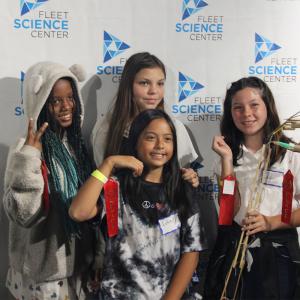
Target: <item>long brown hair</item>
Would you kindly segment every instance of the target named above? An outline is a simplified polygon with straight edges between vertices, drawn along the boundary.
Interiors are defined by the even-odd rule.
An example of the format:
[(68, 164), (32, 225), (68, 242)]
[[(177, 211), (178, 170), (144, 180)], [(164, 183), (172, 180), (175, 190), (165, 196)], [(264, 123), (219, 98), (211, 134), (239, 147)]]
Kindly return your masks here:
[[(226, 143), (230, 146), (233, 154), (233, 165), (238, 166), (237, 161), (243, 154), (241, 146), (243, 143), (244, 137), (242, 132), (234, 125), (231, 111), (232, 103), (232, 99), (237, 92), (247, 87), (257, 89), (267, 109), (267, 119), (263, 129), (263, 136), (264, 138), (263, 143), (267, 143), (271, 137), (271, 133), (280, 125), (280, 120), (277, 111), (273, 95), (270, 89), (264, 81), (257, 77), (245, 77), (233, 82), (228, 90), (227, 90), (224, 103), (224, 111), (220, 126), (221, 133), (225, 138)], [(273, 164), (285, 155), (286, 151), (285, 149), (277, 147), (271, 144), (272, 149), (270, 165)], [(279, 140), (286, 142), (292, 141), (281, 132), (279, 134), (272, 138), (272, 140)]]
[[(143, 69), (148, 68), (160, 68), (166, 77), (165, 65), (155, 56), (147, 52), (133, 54), (127, 61), (123, 70), (114, 106), (110, 115), (109, 126), (108, 133), (106, 137), (105, 146), (104, 158), (108, 156), (117, 154), (120, 152), (123, 135), (126, 128), (133, 119), (138, 115), (139, 111), (137, 105), (133, 99), (133, 85), (136, 74)], [(157, 108), (164, 110), (164, 101), (162, 100)]]

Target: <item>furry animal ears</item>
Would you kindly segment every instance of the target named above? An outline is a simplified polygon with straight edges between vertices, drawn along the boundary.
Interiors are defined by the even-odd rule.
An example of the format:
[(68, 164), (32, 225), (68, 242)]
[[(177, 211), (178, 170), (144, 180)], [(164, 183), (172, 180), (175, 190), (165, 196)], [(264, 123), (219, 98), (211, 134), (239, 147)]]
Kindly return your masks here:
[[(41, 74), (33, 74), (30, 79), (32, 88), (33, 88), (33, 92), (36, 94), (38, 93), (43, 85), (44, 84), (48, 81), (48, 78), (43, 77)], [(86, 73), (84, 69), (81, 65), (77, 64), (73, 64), (68, 70), (69, 71), (76, 77), (79, 82), (81, 82), (85, 80), (86, 78)]]

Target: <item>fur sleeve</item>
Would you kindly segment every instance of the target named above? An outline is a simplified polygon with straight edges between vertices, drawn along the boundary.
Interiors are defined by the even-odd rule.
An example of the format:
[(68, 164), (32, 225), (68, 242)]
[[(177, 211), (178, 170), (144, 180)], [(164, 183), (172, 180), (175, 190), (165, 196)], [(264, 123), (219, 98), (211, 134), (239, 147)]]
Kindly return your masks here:
[(40, 218), (42, 216), (43, 206), (42, 196), (44, 187), (44, 183), (41, 171), (41, 165), (40, 152), (33, 147), (24, 145), (20, 150), (16, 149), (11, 153), (10, 153), (5, 174), (4, 208), (10, 220), (24, 227), (29, 227), (35, 224)]

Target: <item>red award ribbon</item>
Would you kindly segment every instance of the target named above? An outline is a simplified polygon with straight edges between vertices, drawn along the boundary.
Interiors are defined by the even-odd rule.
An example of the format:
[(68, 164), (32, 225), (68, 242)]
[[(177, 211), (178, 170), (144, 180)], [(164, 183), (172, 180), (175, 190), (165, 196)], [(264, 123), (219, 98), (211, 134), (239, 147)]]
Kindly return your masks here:
[(236, 187), (236, 178), (233, 176), (229, 175), (224, 178), (220, 200), (219, 222), (219, 225), (231, 225), (233, 220), (234, 210), (234, 198)]
[(108, 230), (108, 237), (112, 237), (118, 234), (118, 205), (119, 187), (119, 183), (112, 179), (109, 179), (104, 185), (104, 194), (106, 210), (106, 214)]
[(50, 205), (49, 196), (48, 179), (48, 170), (47, 166), (45, 162), (45, 160), (42, 160), (41, 168), (41, 172), (43, 177), (44, 183), (44, 188), (42, 197), (43, 199), (44, 205), (46, 212), (49, 210)]
[(289, 169), (285, 174), (283, 178), (282, 189), (282, 208), (281, 221), (288, 224), (290, 223), (292, 209), (293, 189), (293, 181), (294, 177), (291, 171)]

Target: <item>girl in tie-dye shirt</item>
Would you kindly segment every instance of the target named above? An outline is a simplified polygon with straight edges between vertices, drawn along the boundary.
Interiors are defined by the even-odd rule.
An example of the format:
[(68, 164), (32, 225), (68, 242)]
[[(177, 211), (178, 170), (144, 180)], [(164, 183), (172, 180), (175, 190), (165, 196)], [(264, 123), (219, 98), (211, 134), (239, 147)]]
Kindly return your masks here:
[(197, 193), (190, 184), (185, 185), (182, 180), (177, 159), (176, 134), (173, 123), (167, 114), (160, 110), (150, 109), (142, 112), (133, 122), (130, 130), (128, 148), (124, 150), (126, 155), (117, 155), (106, 158), (98, 169), (101, 175), (96, 178), (92, 175), (82, 187), (72, 203), (69, 213), (73, 219), (81, 221), (93, 218), (101, 211), (103, 221), (106, 209), (104, 198), (101, 192), (106, 178), (116, 169), (114, 180), (118, 182), (119, 189), (118, 210), (118, 234), (107, 239), (104, 263), (103, 279), (101, 285), (101, 299), (181, 299), (191, 279), (198, 262), (199, 253), (203, 248), (201, 241), (198, 210), (195, 202), (190, 201)]

